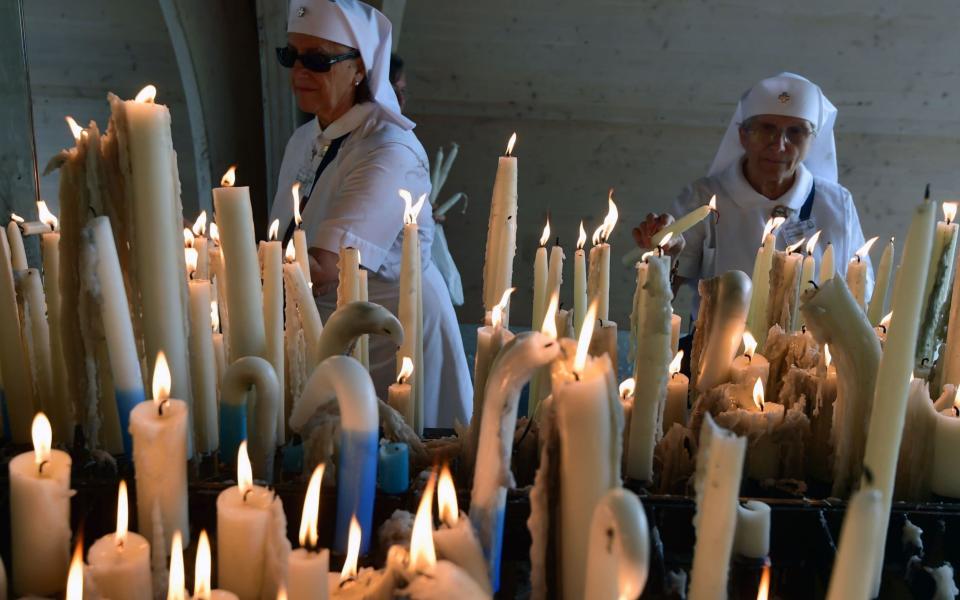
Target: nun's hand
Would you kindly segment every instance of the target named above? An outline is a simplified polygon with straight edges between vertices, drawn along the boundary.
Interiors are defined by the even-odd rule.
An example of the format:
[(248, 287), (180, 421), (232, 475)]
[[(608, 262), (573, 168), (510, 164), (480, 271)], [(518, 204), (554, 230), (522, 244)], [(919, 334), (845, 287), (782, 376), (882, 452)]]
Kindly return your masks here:
[[(646, 216), (645, 220), (632, 230), (632, 234), (635, 241), (639, 247), (652, 250), (655, 246), (652, 239), (657, 233), (675, 221), (672, 215), (665, 213), (658, 215), (650, 213)], [(670, 243), (666, 246), (665, 250), (669, 255), (674, 256), (678, 255), (684, 248), (685, 242), (682, 235), (672, 237)]]
[(339, 279), (339, 271), (338, 264), (339, 258), (337, 254), (319, 248), (311, 247), (308, 251), (312, 285), (312, 290), (314, 297), (324, 296), (336, 290)]

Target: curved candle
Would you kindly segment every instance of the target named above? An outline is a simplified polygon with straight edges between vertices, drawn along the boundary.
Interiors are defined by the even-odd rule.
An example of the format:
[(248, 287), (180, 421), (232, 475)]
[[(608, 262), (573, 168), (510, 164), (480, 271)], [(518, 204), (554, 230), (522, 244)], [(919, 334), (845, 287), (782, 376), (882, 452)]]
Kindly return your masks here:
[(643, 590), (649, 574), (650, 539), (646, 515), (639, 499), (630, 491), (618, 488), (609, 491), (600, 501), (593, 512), (590, 534), (590, 551), (588, 557), (586, 587), (590, 598), (601, 600), (612, 600), (638, 598)]
[[(273, 461), (276, 444), (276, 430), (277, 406), (280, 402), (279, 382), (272, 365), (264, 359), (254, 356), (245, 356), (230, 364), (224, 375), (221, 392), (220, 453), (223, 458), (236, 456), (240, 443), (245, 439), (249, 440), (254, 476), (268, 482), (273, 480)], [(252, 388), (256, 390), (250, 394)]]
[(493, 589), (498, 590), (506, 489), (514, 485), (510, 464), (520, 391), (537, 369), (549, 363), (559, 355), (559, 346), (556, 340), (540, 332), (527, 332), (518, 335), (505, 346), (494, 362), (487, 381), (471, 498), (470, 518), (476, 528), (488, 562)]
[(691, 366), (695, 389), (704, 392), (729, 380), (732, 362), (738, 350), (751, 305), (752, 285), (746, 274), (740, 271), (730, 271), (716, 278), (700, 282), (701, 302), (699, 322), (701, 326), (696, 329)]
[(337, 469), (337, 513), (335, 547), (340, 552), (346, 552), (350, 521), (355, 514), (363, 532), (361, 552), (366, 552), (373, 537), (372, 516), (376, 482), (376, 470), (378, 454), (378, 427), (379, 423), (378, 400), (368, 371), (355, 358), (344, 356), (330, 356), (316, 367), (292, 410), (290, 424), (292, 431), (301, 432), (315, 412), (324, 405), (336, 400), (340, 410), (341, 436)]
[(397, 317), (382, 306), (374, 303), (357, 301), (348, 303), (331, 314), (319, 337), (316, 354), (318, 364), (330, 357), (346, 353), (354, 340), (364, 334), (386, 335), (399, 346), (404, 342), (404, 329)]
[[(283, 266), (284, 283), (287, 293), (287, 311), (292, 307), (296, 310), (302, 328), (306, 350), (306, 369), (311, 369), (319, 362), (316, 357), (323, 327), (319, 312), (309, 286), (298, 265), (288, 263)], [(289, 331), (292, 325), (289, 318), (286, 325)]]

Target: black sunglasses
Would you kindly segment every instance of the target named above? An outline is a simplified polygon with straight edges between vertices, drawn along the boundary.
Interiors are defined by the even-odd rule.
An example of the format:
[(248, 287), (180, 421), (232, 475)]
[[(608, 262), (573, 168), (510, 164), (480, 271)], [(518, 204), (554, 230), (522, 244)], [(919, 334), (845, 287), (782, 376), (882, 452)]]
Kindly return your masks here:
[(357, 49), (347, 53), (334, 56), (330, 56), (319, 52), (314, 52), (300, 53), (294, 48), (288, 46), (276, 48), (276, 52), (278, 61), (283, 67), (292, 68), (298, 59), (306, 69), (316, 72), (328, 72), (334, 64), (347, 60), (359, 57), (360, 53)]

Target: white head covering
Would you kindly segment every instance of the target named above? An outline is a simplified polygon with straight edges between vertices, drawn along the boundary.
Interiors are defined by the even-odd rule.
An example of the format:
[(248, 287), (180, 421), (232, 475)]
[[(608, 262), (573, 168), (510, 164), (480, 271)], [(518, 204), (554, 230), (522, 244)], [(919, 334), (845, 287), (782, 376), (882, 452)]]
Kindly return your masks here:
[(408, 131), (416, 125), (401, 114), (396, 95), (389, 81), (389, 66), (392, 46), (391, 23), (381, 12), (364, 3), (354, 0), (293, 0), (290, 5), (287, 33), (300, 33), (314, 36), (354, 48), (359, 50), (366, 70), (366, 77), (374, 101), (378, 106), (381, 116)]
[(803, 164), (816, 176), (835, 182), (838, 178), (834, 132), (837, 109), (826, 97), (818, 86), (801, 76), (787, 72), (762, 80), (744, 93), (739, 102), (708, 173), (710, 177), (722, 172), (743, 156), (744, 151), (739, 139), (739, 127), (745, 120), (757, 115), (769, 114), (801, 118), (810, 122), (816, 133)]

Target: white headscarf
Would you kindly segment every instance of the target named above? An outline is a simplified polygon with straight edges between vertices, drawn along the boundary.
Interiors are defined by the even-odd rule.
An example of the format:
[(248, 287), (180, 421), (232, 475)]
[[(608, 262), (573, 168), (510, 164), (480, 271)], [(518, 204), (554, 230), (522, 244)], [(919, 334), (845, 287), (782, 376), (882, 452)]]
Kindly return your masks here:
[(406, 130), (412, 129), (416, 124), (402, 115), (396, 95), (389, 81), (389, 68), (392, 44), (392, 26), (386, 16), (372, 7), (356, 0), (293, 0), (290, 5), (287, 33), (301, 33), (321, 38), (359, 50), (366, 70), (366, 77), (373, 99), (380, 111), (381, 117), (394, 123)]
[(745, 120), (757, 115), (769, 114), (802, 118), (810, 122), (816, 133), (808, 153), (803, 163), (814, 175), (837, 183), (838, 175), (834, 131), (837, 109), (826, 97), (818, 86), (800, 75), (785, 72), (773, 77), (762, 80), (742, 95), (707, 175), (712, 176), (722, 172), (745, 154), (739, 139), (739, 127)]

